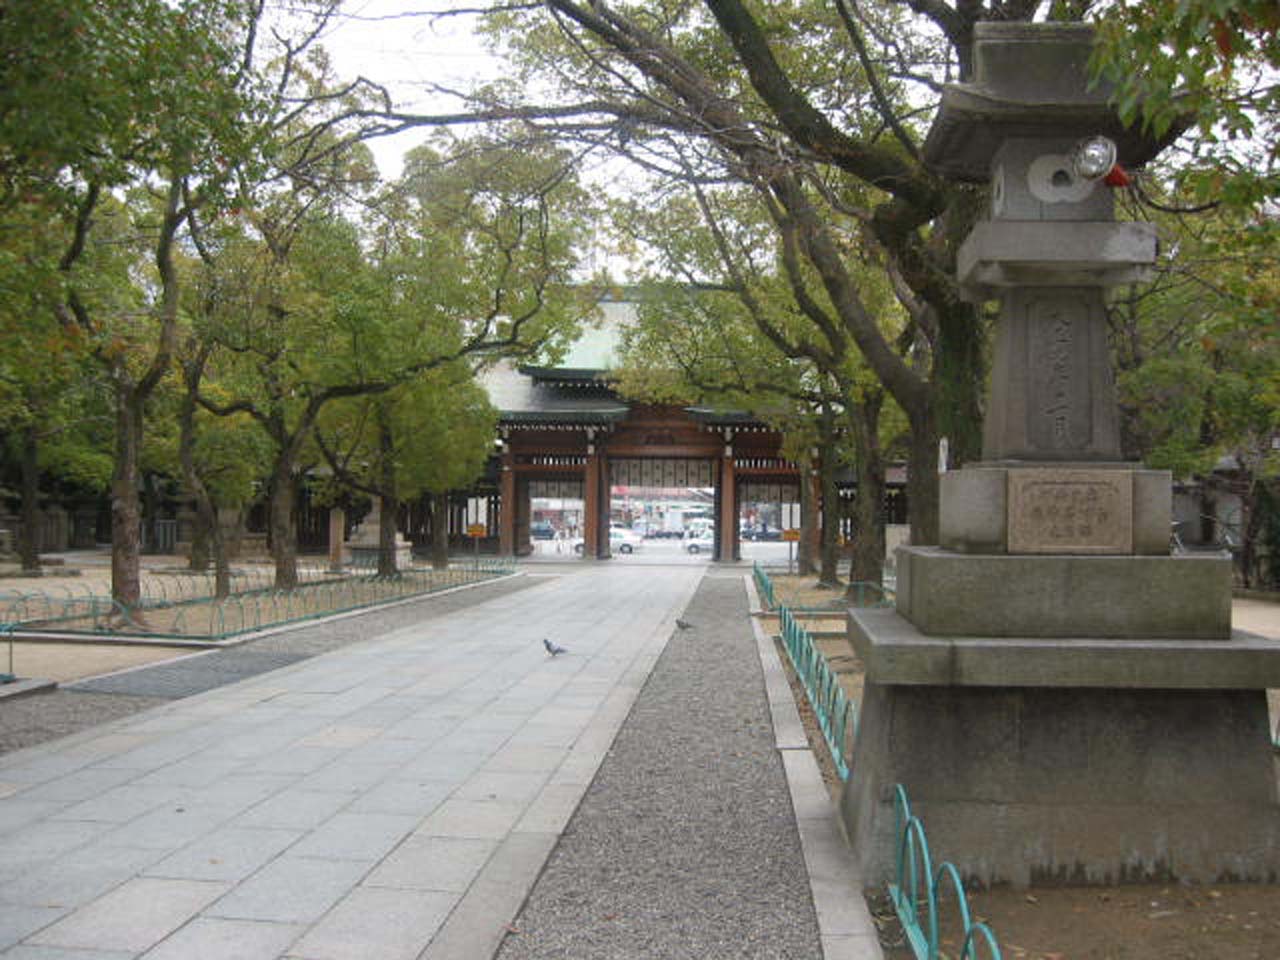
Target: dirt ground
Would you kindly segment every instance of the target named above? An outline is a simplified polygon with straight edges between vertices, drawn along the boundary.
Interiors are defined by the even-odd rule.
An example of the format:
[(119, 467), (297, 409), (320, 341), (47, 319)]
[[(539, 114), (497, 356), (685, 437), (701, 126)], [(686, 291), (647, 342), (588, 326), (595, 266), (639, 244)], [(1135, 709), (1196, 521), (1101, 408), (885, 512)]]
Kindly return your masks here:
[[(1176, 884), (1070, 888), (999, 889), (969, 892), (972, 917), (985, 921), (994, 932), (1005, 960), (1280, 960), (1280, 885), (1229, 884), (1206, 886)], [(815, 641), (852, 698), (861, 695), (862, 666), (845, 637), (817, 636)], [(1233, 622), (1236, 628), (1280, 639), (1280, 605), (1252, 599), (1233, 602)], [(913, 958), (886, 895), (869, 897), (887, 960)], [(835, 797), (841, 787), (801, 687), (791, 674), (793, 690), (827, 785)], [(831, 591), (818, 590), (810, 578), (774, 577), (775, 593), (783, 603), (814, 606), (831, 596)], [(944, 960), (957, 958), (961, 941), (952, 904), (944, 900), (942, 915)], [(815, 633), (838, 630), (835, 620), (806, 617), (806, 626)], [(1269, 691), (1273, 728), (1280, 718), (1280, 691)], [(765, 618), (766, 630), (777, 623)]]
[(161, 646), (79, 643), (55, 643), (15, 641), (13, 645), (13, 666), (10, 670), (8, 644), (0, 640), (0, 672), (9, 672), (19, 677), (48, 679), (63, 683), (192, 654), (195, 650)]

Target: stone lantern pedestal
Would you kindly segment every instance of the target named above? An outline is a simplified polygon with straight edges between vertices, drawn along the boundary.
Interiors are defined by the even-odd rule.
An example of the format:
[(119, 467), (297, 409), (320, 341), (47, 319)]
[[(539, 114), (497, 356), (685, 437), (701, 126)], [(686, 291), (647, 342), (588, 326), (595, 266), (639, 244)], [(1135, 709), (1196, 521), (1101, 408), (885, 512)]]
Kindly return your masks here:
[(940, 546), (899, 549), (897, 610), (851, 610), (849, 636), (866, 666), (866, 683), (852, 773), (841, 800), (842, 815), (868, 885), (883, 882), (894, 868), (892, 786), (902, 782), (928, 826), (930, 841), (972, 877), (985, 882), (1109, 882), (1150, 879), (1275, 879), (1280, 871), (1280, 810), (1265, 691), (1280, 684), (1280, 645), (1232, 630), (1230, 557), (1170, 555), (1171, 476), (1122, 459), (1104, 312), (1106, 287), (1141, 280), (1157, 255), (1151, 225), (1114, 222), (1110, 188), (1081, 174), (1072, 154), (1083, 138), (1101, 135), (1114, 141), (1120, 164), (1141, 165), (1165, 145), (1121, 126), (1100, 90), (1089, 90), (1085, 69), (1093, 37), (1083, 25), (992, 23), (976, 27), (974, 82), (948, 87), (925, 149), (926, 161), (948, 177), (992, 183), (990, 219), (978, 225), (960, 250), (956, 266), (965, 297), (1001, 301), (981, 461), (942, 477)]

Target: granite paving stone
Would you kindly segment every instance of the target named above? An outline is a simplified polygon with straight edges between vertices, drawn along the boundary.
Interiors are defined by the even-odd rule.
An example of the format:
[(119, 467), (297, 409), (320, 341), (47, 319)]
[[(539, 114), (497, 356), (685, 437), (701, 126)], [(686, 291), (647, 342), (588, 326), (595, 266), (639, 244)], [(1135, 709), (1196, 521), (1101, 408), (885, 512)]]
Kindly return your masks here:
[(98, 842), (80, 847), (58, 858), (24, 870), (14, 878), (0, 885), (0, 902), (33, 906), (56, 905), (70, 909), (77, 908), (131, 879), (157, 858), (153, 850), (116, 846)]
[(365, 886), (428, 890), (460, 893), (465, 892), (497, 848), (499, 841), (473, 838), (429, 836), (413, 836), (407, 839), (377, 866), (364, 881)]
[(353, 801), (349, 795), (324, 791), (312, 791), (297, 789), (267, 799), (236, 816), (231, 823), (238, 827), (291, 829), (306, 830), (314, 827), (327, 820)]
[(228, 884), (197, 881), (137, 878), (84, 906), (27, 940), (32, 943), (56, 946), (142, 952), (148, 949), (189, 920), (228, 889)]
[(407, 779), (392, 778), (380, 783), (353, 799), (346, 808), (349, 813), (402, 814), (411, 815), (421, 818), (431, 813), (457, 789), (458, 783), (454, 780), (421, 778)]
[(51, 820), (80, 820), (116, 823), (126, 823), (175, 799), (183, 790), (178, 786), (142, 786), (126, 783), (104, 792), (99, 796), (65, 808), (54, 815)]
[(137, 954), (132, 951), (108, 951), (89, 949), (85, 950), (67, 949), (43, 946), (19, 945), (3, 953), (6, 960), (135, 960)]
[(319, 919), (369, 871), (374, 861), (333, 860), (283, 856), (271, 862), (206, 910), (204, 915), (234, 919), (271, 921), (281, 923), (311, 923)]
[(430, 941), (458, 900), (458, 895), (444, 892), (362, 887), (351, 892), (295, 945), (290, 954), (313, 960), (414, 960)]
[(527, 808), (526, 804), (519, 802), (503, 802), (495, 800), (454, 799), (444, 803), (425, 819), (414, 835), (490, 839), (501, 839), (508, 833), (524, 813)]
[(306, 926), (259, 921), (247, 921), (200, 917), (189, 923), (143, 955), (142, 960), (274, 960), (305, 932)]
[(32, 824), (4, 838), (0, 853), (7, 865), (19, 865), (26, 868), (55, 859), (61, 854), (100, 839), (111, 829), (112, 825), (93, 822), (59, 822), (46, 820)]
[(354, 813), (343, 811), (309, 833), (292, 851), (295, 856), (368, 861), (376, 861), (384, 856), (415, 829), (421, 820), (420, 816), (373, 813)]
[(152, 865), (142, 873), (147, 876), (200, 880), (237, 881), (248, 876), (306, 835), (301, 830), (259, 829), (236, 827), (224, 827), (215, 830), (184, 848)]
[(18, 942), (54, 922), (71, 911), (68, 907), (44, 905), (15, 904), (0, 902), (0, 950)]

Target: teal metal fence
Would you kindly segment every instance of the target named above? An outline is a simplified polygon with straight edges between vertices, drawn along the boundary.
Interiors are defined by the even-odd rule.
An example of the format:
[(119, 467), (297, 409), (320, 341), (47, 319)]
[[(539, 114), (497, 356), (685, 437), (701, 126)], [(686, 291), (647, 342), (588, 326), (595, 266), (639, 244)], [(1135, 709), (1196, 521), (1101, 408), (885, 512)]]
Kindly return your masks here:
[(796, 618), (788, 607), (782, 605), (779, 609), (781, 639), (795, 672), (801, 681), (829, 750), (833, 763), (841, 779), (848, 780), (857, 730), (857, 705), (845, 692), (838, 677), (814, 642), (812, 635)]
[(13, 624), (7, 623), (0, 623), (0, 636), (6, 637), (8, 652), (7, 670), (0, 672), (0, 684), (10, 683), (17, 679), (14, 665)]
[[(894, 602), (894, 591), (892, 587), (867, 581), (853, 581), (848, 584), (845, 590), (825, 603), (804, 605), (794, 603), (786, 604), (793, 612), (800, 613), (804, 612), (827, 613), (842, 611), (851, 606), (862, 607), (883, 607), (892, 606)], [(753, 561), (753, 577), (762, 601), (768, 610), (776, 610), (780, 605), (773, 581), (768, 572), (758, 561)]]
[(144, 578), (141, 602), (127, 609), (109, 596), (94, 593), (92, 584), (0, 593), (0, 624), (12, 631), (43, 631), (67, 634), (143, 636), (154, 639), (218, 641), (253, 631), (384, 604), (508, 574), (514, 570), (513, 562), (497, 558), (454, 562), (446, 571), (415, 567), (383, 578), (375, 574), (341, 575), (319, 568), (299, 570), (301, 583), (292, 590), (276, 590), (271, 584), (270, 570), (239, 573), (233, 580), (233, 594), (223, 599), (213, 598), (213, 578), (202, 574), (163, 574)]
[(959, 871), (951, 862), (945, 862), (934, 872), (923, 824), (919, 818), (913, 815), (905, 788), (900, 784), (895, 787), (895, 879), (888, 884), (889, 894), (907, 941), (917, 960), (937, 960), (942, 956), (940, 940), (939, 902), (942, 895), (951, 892), (958, 912), (960, 944), (956, 960), (1001, 960), (1001, 953), (994, 934), (986, 924), (973, 921)]
[(767, 609), (772, 610), (777, 607), (772, 580), (758, 562), (753, 560), (753, 575), (759, 594)]

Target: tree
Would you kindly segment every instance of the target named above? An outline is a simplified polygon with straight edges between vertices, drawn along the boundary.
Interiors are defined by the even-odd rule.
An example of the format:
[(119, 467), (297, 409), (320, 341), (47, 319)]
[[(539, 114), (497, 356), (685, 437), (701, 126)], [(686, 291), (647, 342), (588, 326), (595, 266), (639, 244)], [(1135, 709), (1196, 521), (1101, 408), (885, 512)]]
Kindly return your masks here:
[[(1028, 19), (1041, 4), (1032, 0), (984, 3), (887, 3), (866, 7), (844, 0), (831, 7), (803, 1), (757, 5), (740, 0), (710, 0), (704, 5), (599, 4), (551, 0), (537, 5), (495, 6), (491, 24), (523, 71), (511, 83), (486, 90), (477, 100), (477, 113), (519, 117), (595, 147), (621, 153), (658, 178), (688, 179), (686, 166), (672, 157), (671, 144), (700, 159), (693, 175), (702, 182), (737, 181), (755, 189), (788, 255), (783, 262), (799, 303), (822, 302), (836, 324), (828, 333), (858, 352), (912, 425), (909, 474), (914, 539), (934, 543), (937, 532), (937, 438), (940, 430), (962, 460), (978, 454), (983, 334), (981, 311), (959, 299), (953, 275), (953, 255), (982, 203), (979, 191), (943, 182), (920, 161), (920, 96), (906, 89), (913, 85), (928, 96), (940, 78), (970, 73), (973, 25), (981, 19)], [(879, 249), (908, 299), (919, 354), (904, 360), (863, 297), (848, 261), (852, 250), (869, 246)], [(387, 114), (395, 124), (437, 122), (441, 119)]]
[[(1177, 157), (1177, 178), (1183, 193), (1196, 201), (1252, 208), (1280, 199), (1280, 7), (1269, 0), (1125, 0), (1111, 5), (1098, 20), (1099, 47), (1094, 60), (1095, 76), (1114, 86), (1121, 116), (1127, 121), (1143, 123), (1159, 134), (1178, 126), (1191, 126), (1196, 132)], [(1142, 63), (1142, 70), (1132, 70), (1133, 63)]]
[(16, 544), (23, 569), (31, 572), (39, 568), (37, 533), (39, 528), (41, 474), (50, 466), (59, 466), (65, 476), (91, 489), (103, 487), (109, 474), (109, 459), (93, 438), (103, 432), (104, 424), (84, 415), (86, 410), (102, 409), (102, 383), (92, 367), (86, 342), (77, 329), (64, 327), (56, 319), (55, 308), (61, 293), (55, 254), (60, 237), (55, 217), (36, 199), (0, 207), (0, 274), (6, 278), (0, 286), (0, 339), (7, 345), (0, 359), (0, 423), (10, 455), (18, 463), (21, 523)]
[[(57, 207), (66, 237), (54, 262), (64, 288), (55, 312), (61, 324), (84, 339), (113, 391), (115, 452), (112, 482), (112, 591), (127, 610), (140, 600), (138, 560), (140, 549), (139, 470), (144, 405), (169, 370), (178, 316), (179, 284), (174, 253), (191, 212), (218, 201), (234, 161), (245, 161), (252, 150), (253, 78), (247, 67), (256, 9), (239, 3), (168, 3), (157, 0), (117, 0), (109, 5), (76, 0), (58, 5), (22, 4), (4, 10), (7, 44), (0, 65), (0, 157), (1, 199), (8, 205), (38, 197)], [(112, 289), (99, 282), (93, 263), (103, 224), (112, 222), (133, 253), (147, 249), (147, 258), (136, 257)], [(124, 216), (106, 216), (116, 196), (132, 190)]]
[[(624, 221), (660, 253), (658, 268), (668, 275), (682, 276), (691, 289), (709, 286), (733, 302), (719, 309), (738, 312), (739, 326), (729, 329), (722, 319), (711, 323), (708, 340), (719, 363), (677, 361), (688, 379), (704, 366), (722, 371), (720, 393), (732, 385), (751, 407), (753, 394), (782, 394), (801, 404), (809, 421), (806, 431), (817, 435), (824, 448), (820, 462), (829, 488), (838, 462), (836, 436), (848, 437), (852, 448), (849, 460), (858, 477), (857, 530), (853, 549), (852, 580), (880, 582), (884, 560), (884, 518), (885, 468), (880, 439), (884, 391), (861, 360), (852, 342), (841, 334), (841, 325), (827, 295), (813, 284), (812, 271), (785, 242), (778, 243), (754, 192), (727, 186), (704, 187), (690, 179), (684, 193), (674, 193), (665, 201), (637, 202), (628, 209)], [(859, 280), (861, 299), (878, 314), (884, 333), (899, 332), (895, 348), (909, 353), (914, 348), (913, 331), (878, 264), (850, 257), (847, 270)], [(827, 524), (822, 580), (834, 583), (835, 524)], [(756, 357), (772, 356), (761, 371)], [(701, 389), (715, 389), (703, 373)], [(778, 363), (793, 372), (779, 376)], [(842, 426), (837, 430), (829, 418), (837, 416)], [(698, 298), (710, 302), (716, 293)]]
[(436, 368), (382, 395), (348, 401), (330, 410), (317, 427), (317, 439), (334, 474), (344, 486), (381, 499), (382, 533), (378, 569), (380, 576), (395, 573), (394, 525), (388, 520), (396, 515), (399, 503), (428, 493), (432, 499), (432, 563), (438, 570), (448, 567), (447, 495), (451, 491), (468, 487), (482, 474), (493, 449), (496, 414), (467, 362)]
[[(359, 151), (320, 151), (333, 173), (326, 179), (309, 173), (304, 163), (289, 167), (294, 190), (264, 191), (258, 204), (244, 213), (260, 236), (255, 281), (247, 307), (212, 334), (233, 371), (221, 381), (236, 392), (228, 397), (201, 396), (204, 408), (221, 415), (246, 413), (266, 432), (274, 451), (270, 485), (270, 537), (279, 588), (293, 587), (297, 577), (292, 514), (294, 489), (313, 429), (326, 406), (349, 398), (382, 396), (434, 369), (500, 355), (532, 356), (570, 335), (589, 308), (569, 280), (589, 206), (574, 183), (563, 155), (553, 150), (509, 149), (493, 139), (423, 148), (409, 158), (405, 179), (379, 200), (379, 219), (370, 229), (343, 215), (344, 197), (334, 186), (349, 181), (348, 166), (365, 162)], [(325, 143), (319, 140), (305, 144), (310, 151)]]
[[(1198, 479), (1201, 523), (1198, 540), (1228, 539), (1240, 548), (1241, 574), (1247, 584), (1260, 577), (1259, 537), (1266, 524), (1267, 487), (1280, 477), (1280, 464), (1272, 444), (1280, 423), (1280, 335), (1274, 320), (1280, 303), (1280, 234), (1267, 230), (1251, 233), (1255, 217), (1232, 205), (1195, 215), (1173, 215), (1136, 204), (1129, 209), (1136, 216), (1153, 216), (1161, 230), (1165, 255), (1153, 284), (1120, 292), (1108, 310), (1117, 361), (1126, 454), (1171, 471), (1177, 479)], [(1216, 530), (1214, 499), (1223, 491), (1240, 498), (1241, 514), (1225, 531)]]

